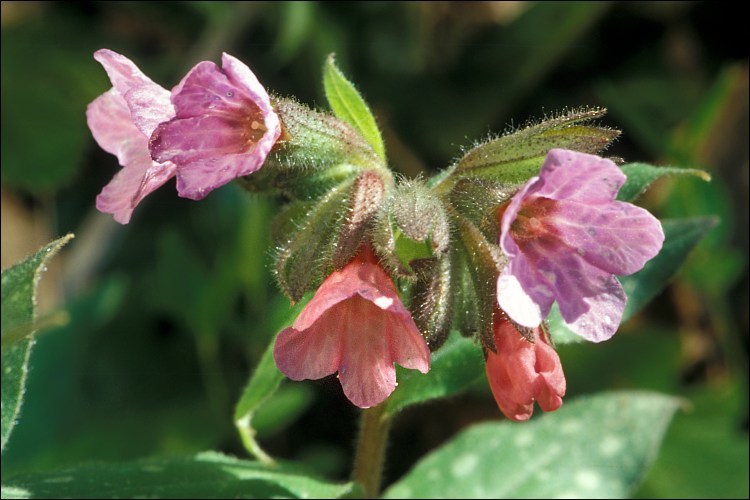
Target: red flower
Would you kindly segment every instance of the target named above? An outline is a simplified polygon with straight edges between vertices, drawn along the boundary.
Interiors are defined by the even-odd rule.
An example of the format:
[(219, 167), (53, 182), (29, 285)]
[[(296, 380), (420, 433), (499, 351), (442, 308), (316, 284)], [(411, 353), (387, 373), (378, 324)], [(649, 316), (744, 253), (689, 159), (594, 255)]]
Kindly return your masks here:
[(402, 303), (393, 282), (380, 265), (371, 250), (365, 249), (343, 268), (328, 276), (292, 326), (279, 332), (274, 349), (274, 357), (279, 370), (292, 380), (319, 379), (337, 372), (345, 394), (349, 400), (357, 406), (365, 408), (379, 404), (391, 394), (397, 384), (394, 363), (425, 373), (429, 370), (430, 352), (411, 315)]
[(529, 335), (533, 337), (533, 342), (526, 339), (502, 311), (495, 312), (494, 339), (497, 353), (488, 350), (486, 362), (486, 374), (494, 397), (501, 411), (510, 419), (517, 421), (526, 421), (532, 416), (534, 400), (545, 411), (553, 411), (561, 407), (566, 388), (566, 383), (560, 361), (556, 352), (548, 343), (540, 327), (527, 330)]

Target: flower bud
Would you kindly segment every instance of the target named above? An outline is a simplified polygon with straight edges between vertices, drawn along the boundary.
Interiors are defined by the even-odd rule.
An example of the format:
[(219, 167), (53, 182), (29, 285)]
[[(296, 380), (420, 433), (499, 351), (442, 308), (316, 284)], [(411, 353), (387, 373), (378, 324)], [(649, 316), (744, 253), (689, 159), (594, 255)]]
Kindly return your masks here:
[(447, 338), (452, 325), (453, 305), (456, 288), (454, 281), (454, 275), (451, 271), (452, 258), (447, 254), (438, 258), (434, 265), (425, 272), (419, 274), (416, 281), (411, 290), (411, 304), (412, 316), (419, 329), (427, 339), (430, 350), (434, 351), (442, 345)]
[(295, 202), (280, 214), (274, 222), (274, 234), (278, 250), (275, 268), (277, 279), (283, 291), (295, 302), (305, 293), (318, 287), (325, 277), (343, 266), (352, 259), (363, 242), (365, 235), (375, 213), (379, 208), (384, 195), (385, 183), (378, 172), (370, 170), (361, 173), (358, 177), (341, 183), (316, 202)]
[[(493, 325), (492, 318), (496, 300), (496, 281), (500, 271), (504, 266), (506, 260), (498, 246), (489, 242), (478, 228), (464, 217), (457, 215), (455, 219), (462, 245), (463, 257), (468, 268), (471, 280), (472, 297), (474, 301), (472, 312), (476, 318), (475, 331), (484, 345), (494, 349)], [(464, 304), (465, 307), (472, 304)]]
[(415, 279), (420, 270), (430, 266), (436, 257), (444, 253), (448, 247), (450, 238), (448, 218), (442, 203), (430, 189), (415, 181), (402, 183), (395, 189), (382, 209), (378, 214), (373, 236), (373, 242), (377, 252), (385, 264), (394, 273), (406, 278)]
[(497, 349), (486, 350), (486, 373), (491, 390), (500, 410), (510, 419), (516, 421), (524, 421), (530, 419), (536, 401), (543, 411), (554, 411), (560, 407), (566, 391), (566, 382), (560, 360), (542, 327), (520, 329), (500, 310), (496, 308), (494, 316), (493, 340)]

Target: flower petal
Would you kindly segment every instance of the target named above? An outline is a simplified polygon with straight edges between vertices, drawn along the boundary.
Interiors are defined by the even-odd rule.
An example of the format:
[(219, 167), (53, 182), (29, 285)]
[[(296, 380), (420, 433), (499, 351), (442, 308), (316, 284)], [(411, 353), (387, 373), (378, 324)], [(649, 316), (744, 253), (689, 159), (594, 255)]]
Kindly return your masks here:
[(488, 351), (486, 362), (486, 373), (491, 390), (496, 401), (501, 410), (508, 418), (518, 421), (528, 420), (533, 412), (536, 379), (534, 345), (522, 337), (515, 329), (510, 322), (499, 314), (495, 314), (494, 322), (494, 339), (497, 352)]
[(428, 373), (430, 366), (430, 352), (425, 340), (419, 331), (414, 321), (411, 316), (405, 317), (399, 314), (392, 312), (384, 316), (390, 349), (389, 349), (392, 360), (405, 368), (418, 370), (422, 373)]
[(507, 207), (504, 211), (500, 223), (501, 232), (500, 241), (500, 246), (504, 253), (511, 259), (519, 254), (519, 249), (511, 234), (511, 226), (516, 219), (519, 211), (526, 200), (544, 184), (539, 177), (533, 177), (514, 195)]
[[(534, 263), (534, 267), (528, 267), (537, 273), (533, 279), (519, 279), (526, 290), (544, 291), (548, 287), (559, 304), (562, 317), (572, 330), (586, 339), (598, 342), (610, 338), (615, 332), (620, 322), (626, 299), (621, 286), (613, 275), (590, 264), (576, 251), (557, 250), (557, 246), (545, 240), (535, 240), (524, 243), (522, 263), (526, 261)], [(538, 296), (532, 296), (535, 302), (540, 303)], [(542, 311), (545, 317), (549, 312), (549, 308)], [(507, 266), (516, 265), (517, 258)], [(547, 306), (549, 297), (541, 304)], [(516, 319), (506, 310), (511, 318)]]
[(236, 87), (241, 89), (248, 94), (252, 101), (260, 107), (264, 116), (272, 115), (278, 122), (278, 118), (273, 111), (270, 102), (270, 97), (250, 68), (238, 59), (226, 53), (222, 53), (222, 68), (231, 83)]
[(562, 294), (557, 297), (561, 315), (569, 328), (574, 332), (584, 338), (593, 342), (599, 342), (607, 340), (613, 336), (619, 326), (627, 299), (620, 283), (614, 276), (602, 272), (598, 273), (589, 272), (585, 280), (575, 283), (575, 287), (563, 284), (564, 288), (571, 291), (569, 295)]
[[(191, 162), (189, 168), (177, 169), (177, 189), (179, 196), (194, 200), (204, 199), (210, 192), (232, 181), (237, 178), (252, 173), (260, 168), (263, 162), (257, 157), (246, 158), (250, 155), (239, 155), (229, 154), (225, 156)], [(254, 167), (254, 170), (247, 171), (247, 167)]]
[(170, 100), (170, 92), (155, 83), (144, 74), (140, 70), (134, 63), (124, 56), (107, 49), (101, 49), (94, 54), (94, 58), (102, 64), (109, 77), (114, 89), (123, 97), (130, 111), (133, 122), (146, 138), (150, 136), (158, 124), (170, 120), (174, 115), (174, 109)]
[(562, 398), (565, 394), (566, 390), (566, 382), (559, 357), (554, 349), (543, 340), (542, 336), (537, 333), (537, 338), (534, 345), (535, 359), (535, 372), (539, 375), (536, 381), (535, 394), (536, 400), (542, 410), (549, 412), (557, 410), (562, 404)]
[(324, 281), (314, 296), (295, 321), (294, 325), (295, 329), (304, 329), (309, 327), (326, 311), (338, 303), (353, 297), (359, 296), (373, 303), (382, 309), (390, 311), (404, 318), (411, 318), (410, 313), (403, 305), (392, 281), (381, 267), (375, 262), (374, 257), (363, 256), (361, 252), (358, 256), (343, 268), (330, 274)]
[(572, 200), (587, 203), (602, 203), (614, 200), (620, 188), (624, 184), (626, 177), (618, 167), (610, 160), (597, 156), (569, 150), (554, 149), (549, 151), (541, 170), (540, 175), (543, 185), (533, 194), (557, 200)]
[(598, 268), (613, 274), (622, 275), (629, 275), (639, 270), (660, 251), (664, 240), (664, 235), (659, 221), (654, 216), (644, 209), (628, 203), (616, 201), (604, 204), (593, 205), (569, 200), (561, 200), (556, 203), (556, 211), (550, 218), (550, 223), (556, 227), (564, 245), (568, 247), (570, 251), (577, 252), (587, 261)]
[(292, 380), (317, 379), (333, 374), (337, 371), (341, 360), (342, 342), (346, 331), (346, 327), (335, 314), (326, 314), (310, 328), (299, 330), (292, 327), (282, 330), (277, 337), (274, 348), (274, 359), (279, 370)]
[(115, 89), (111, 89), (89, 104), (87, 111), (87, 122), (93, 136), (102, 149), (116, 156), (123, 167), (97, 197), (96, 205), (98, 210), (112, 214), (118, 223), (127, 224), (136, 205), (147, 195), (162, 185), (174, 175), (175, 167), (172, 163), (161, 165), (153, 162), (148, 152), (146, 137), (132, 123), (130, 113), (124, 100)]
[(339, 370), (339, 378), (346, 396), (355, 405), (362, 408), (375, 406), (387, 398), (396, 387), (396, 372), (390, 352), (388, 338), (389, 334), (383, 312), (378, 306), (358, 296), (347, 301), (345, 319), (339, 316), (339, 320), (349, 322)]
[(548, 277), (543, 276), (537, 271), (524, 254), (519, 254), (514, 259), (510, 260), (498, 278), (497, 293), (498, 305), (517, 323), (526, 327), (537, 327), (548, 314), (555, 299), (553, 281)]
[(521, 351), (513, 365), (507, 364), (506, 360), (502, 357), (493, 353), (488, 354), (486, 365), (486, 375), (495, 400), (503, 414), (508, 418), (515, 421), (526, 421), (533, 415), (533, 399), (526, 397), (532, 391), (531, 385), (516, 369), (518, 364), (523, 365), (534, 364), (529, 351)]

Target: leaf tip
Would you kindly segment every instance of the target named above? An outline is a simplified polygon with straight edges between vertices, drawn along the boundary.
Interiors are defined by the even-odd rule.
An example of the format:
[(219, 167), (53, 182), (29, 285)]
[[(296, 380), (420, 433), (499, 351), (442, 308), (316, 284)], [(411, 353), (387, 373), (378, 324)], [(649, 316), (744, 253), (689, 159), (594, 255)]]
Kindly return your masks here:
[(711, 182), (712, 178), (712, 176), (707, 172), (703, 170), (697, 170), (697, 168), (694, 172), (694, 175), (707, 182)]

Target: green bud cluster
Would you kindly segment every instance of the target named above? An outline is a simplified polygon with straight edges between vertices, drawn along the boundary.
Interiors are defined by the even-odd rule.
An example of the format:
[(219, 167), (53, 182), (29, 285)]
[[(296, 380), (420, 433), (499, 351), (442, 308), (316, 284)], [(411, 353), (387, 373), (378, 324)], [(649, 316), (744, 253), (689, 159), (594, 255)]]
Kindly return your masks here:
[(332, 56), (325, 62), (323, 83), (333, 114), (313, 110), (295, 101), (277, 97), (272, 100), (283, 126), (282, 136), (261, 170), (241, 180), (242, 186), (251, 191), (273, 190), (281, 193), (290, 201), (275, 218), (272, 234), (276, 245), (275, 275), (281, 288), (293, 302), (317, 288), (330, 273), (345, 266), (363, 246), (371, 246), (386, 271), (402, 286), (415, 322), (433, 350), (438, 348), (452, 330), (477, 337), (487, 349), (494, 351), (493, 328), (496, 280), (507, 261), (499, 248), (499, 211), (528, 179), (538, 174), (547, 152), (556, 147), (598, 154), (619, 135), (619, 131), (590, 124), (605, 115), (603, 108), (573, 110), (475, 145), (446, 170), (429, 180), (396, 179), (387, 167), (385, 149), (374, 118), (360, 94), (336, 66)]

